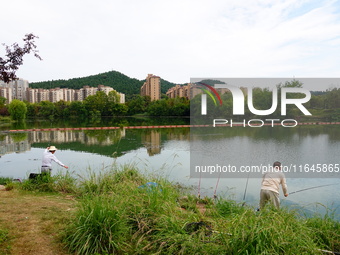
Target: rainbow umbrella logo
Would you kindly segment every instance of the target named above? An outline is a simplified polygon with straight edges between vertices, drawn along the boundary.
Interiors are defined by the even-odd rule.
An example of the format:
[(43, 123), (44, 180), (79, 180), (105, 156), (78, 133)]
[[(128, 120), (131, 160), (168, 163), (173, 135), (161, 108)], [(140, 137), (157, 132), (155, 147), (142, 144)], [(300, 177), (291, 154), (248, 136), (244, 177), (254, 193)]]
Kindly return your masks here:
[[(215, 89), (215, 88), (207, 84), (201, 82), (195, 83), (196, 87), (200, 89), (208, 95), (210, 96), (210, 97), (213, 101), (215, 105), (216, 107), (218, 103), (221, 106), (222, 106), (222, 102), (221, 98), (219, 94)], [(218, 100), (218, 102), (216, 101)], [(217, 100), (216, 99), (217, 97)]]
[[(195, 83), (196, 87), (200, 89), (204, 92), (206, 92), (201, 95), (201, 114), (203, 115), (207, 115), (207, 96), (208, 94), (213, 101), (216, 107), (217, 106), (219, 102), (219, 105), (222, 106), (222, 102), (221, 98), (219, 94), (215, 89), (215, 88), (209, 85), (202, 82), (197, 82), (199, 83)], [(218, 100), (218, 102), (216, 101)], [(216, 99), (217, 97), (217, 100)]]

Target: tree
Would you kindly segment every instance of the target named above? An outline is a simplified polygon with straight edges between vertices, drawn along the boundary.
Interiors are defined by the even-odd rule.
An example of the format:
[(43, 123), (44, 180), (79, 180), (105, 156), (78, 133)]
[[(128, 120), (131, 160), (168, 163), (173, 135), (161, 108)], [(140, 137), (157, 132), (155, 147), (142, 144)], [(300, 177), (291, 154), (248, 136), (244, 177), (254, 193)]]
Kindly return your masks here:
[(50, 119), (54, 118), (55, 111), (55, 107), (54, 103), (53, 103), (49, 101), (41, 101), (39, 104), (39, 109), (38, 116), (44, 118), (50, 118)]
[(115, 91), (110, 91), (108, 94), (107, 99), (107, 103), (106, 107), (108, 116), (113, 116), (122, 115), (126, 114), (126, 113), (128, 109), (126, 105), (120, 103), (120, 95)]
[(120, 95), (115, 91), (110, 91), (108, 94), (108, 102), (112, 103), (116, 103), (116, 104), (120, 102)]
[(70, 103), (63, 100), (61, 100), (55, 103), (54, 102), (55, 108), (55, 117), (61, 118), (65, 118), (69, 117), (69, 109)]
[(98, 112), (103, 116), (107, 116), (108, 112), (107, 106), (108, 98), (104, 91), (97, 91), (95, 95), (91, 95), (85, 98), (85, 99), (83, 102), (85, 106), (88, 113), (92, 112), (96, 114), (97, 116)]
[(340, 108), (340, 89), (338, 88), (335, 88), (327, 90), (326, 98), (326, 102), (325, 107), (327, 109), (331, 109)]
[(25, 43), (23, 47), (20, 47), (16, 42), (10, 46), (3, 44), (2, 45), (6, 47), (6, 53), (5, 58), (0, 57), (0, 79), (6, 83), (10, 83), (9, 82), (17, 79), (16, 72), (18, 70), (19, 66), (23, 64), (23, 57), (25, 54), (29, 54), (33, 51), (34, 56), (40, 60), (42, 60), (37, 51), (34, 39), (39, 38), (31, 33), (30, 34), (26, 34), (23, 40)]
[(127, 102), (128, 112), (129, 115), (132, 115), (140, 113), (144, 113), (147, 109), (148, 105), (150, 104), (151, 100), (149, 96), (142, 96), (138, 95), (134, 97), (134, 98)]
[(86, 117), (87, 113), (85, 106), (82, 101), (72, 101), (70, 104), (69, 109), (69, 113), (70, 117), (77, 117), (82, 118)]
[(26, 102), (27, 112), (27, 117), (29, 118), (33, 118), (38, 116), (40, 108), (40, 104), (38, 103), (32, 103)]
[(5, 104), (6, 104), (7, 99), (5, 97), (1, 97), (0, 95), (0, 115), (4, 116), (9, 115), (8, 110)]
[(25, 103), (19, 100), (15, 99), (9, 104), (8, 110), (12, 119), (15, 120), (23, 120), (26, 118), (27, 108)]
[(0, 95), (0, 109), (5, 106), (5, 104), (7, 100), (5, 97), (1, 97)]

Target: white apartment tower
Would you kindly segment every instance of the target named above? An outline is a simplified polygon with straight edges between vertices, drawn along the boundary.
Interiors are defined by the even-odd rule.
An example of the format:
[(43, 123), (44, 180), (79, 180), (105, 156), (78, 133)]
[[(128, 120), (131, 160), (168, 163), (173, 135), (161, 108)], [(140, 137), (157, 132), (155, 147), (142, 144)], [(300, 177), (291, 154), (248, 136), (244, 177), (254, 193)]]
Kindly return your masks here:
[(10, 92), (4, 92), (5, 90), (3, 90), (3, 93), (5, 93), (5, 94), (1, 96), (6, 97), (9, 102), (13, 99), (17, 99), (22, 101), (25, 100), (26, 100), (26, 91), (28, 87), (28, 81), (20, 78), (20, 79), (15, 80), (8, 83), (0, 82), (0, 88), (8, 88), (12, 91)]

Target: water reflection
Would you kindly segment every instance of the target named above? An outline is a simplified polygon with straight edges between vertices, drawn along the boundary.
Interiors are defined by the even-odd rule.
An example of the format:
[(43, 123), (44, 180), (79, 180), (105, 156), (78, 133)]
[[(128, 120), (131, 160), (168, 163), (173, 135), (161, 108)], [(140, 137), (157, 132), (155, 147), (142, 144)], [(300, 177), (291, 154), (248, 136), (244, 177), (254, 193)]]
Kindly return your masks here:
[[(67, 151), (72, 154), (76, 152), (96, 154), (103, 156), (110, 157), (116, 159), (145, 147), (148, 156), (144, 156), (143, 160), (155, 155), (161, 154), (162, 150), (163, 144), (172, 141), (177, 141), (181, 140), (189, 142), (189, 128), (143, 129), (135, 129), (117, 128), (119, 129), (101, 130), (96, 129), (76, 130), (68, 130), (38, 131), (7, 133), (0, 134), (0, 157), (15, 153), (28, 153), (34, 148), (44, 148), (53, 144), (61, 151)], [(16, 160), (19, 165), (21, 160)], [(35, 156), (35, 160), (41, 157)], [(187, 148), (187, 153), (189, 152)]]

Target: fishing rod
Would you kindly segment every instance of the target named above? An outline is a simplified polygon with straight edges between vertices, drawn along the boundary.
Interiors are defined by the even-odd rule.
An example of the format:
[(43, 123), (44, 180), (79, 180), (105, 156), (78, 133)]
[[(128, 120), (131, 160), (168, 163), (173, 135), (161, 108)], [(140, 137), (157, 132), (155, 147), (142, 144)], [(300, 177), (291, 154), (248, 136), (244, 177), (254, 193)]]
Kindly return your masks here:
[(246, 202), (245, 200), (246, 196), (248, 183), (249, 179), (250, 172), (249, 171), (247, 178), (245, 189), (243, 197), (243, 201), (245, 202), (242, 203), (242, 207), (245, 206)]
[(243, 199), (245, 201), (247, 189), (249, 178), (250, 173), (249, 171), (247, 178), (245, 189)]
[(200, 171), (200, 176), (198, 186), (198, 199), (200, 199), (200, 193), (201, 179), (201, 173)]
[(217, 194), (216, 196), (218, 186), (220, 179), (221, 173), (220, 171), (219, 176), (215, 187), (214, 194), (214, 199), (218, 198), (217, 197)]
[(304, 191), (314, 189), (328, 186), (337, 185), (340, 183), (332, 183), (334, 184), (329, 184), (316, 186), (303, 189), (299, 190), (289, 193), (289, 195)]

